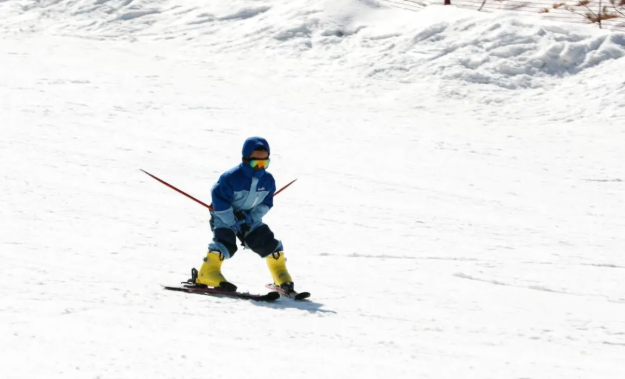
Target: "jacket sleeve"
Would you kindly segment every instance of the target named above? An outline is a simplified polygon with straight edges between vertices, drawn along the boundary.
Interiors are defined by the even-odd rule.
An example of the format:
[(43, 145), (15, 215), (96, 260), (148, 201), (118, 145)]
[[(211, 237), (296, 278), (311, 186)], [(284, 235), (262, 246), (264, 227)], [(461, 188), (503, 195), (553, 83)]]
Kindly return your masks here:
[(232, 205), (232, 201), (234, 194), (233, 188), (228, 181), (227, 177), (222, 175), (216, 184), (212, 187), (212, 202), (215, 216), (217, 217), (225, 224), (229, 227), (233, 227), (236, 222)]

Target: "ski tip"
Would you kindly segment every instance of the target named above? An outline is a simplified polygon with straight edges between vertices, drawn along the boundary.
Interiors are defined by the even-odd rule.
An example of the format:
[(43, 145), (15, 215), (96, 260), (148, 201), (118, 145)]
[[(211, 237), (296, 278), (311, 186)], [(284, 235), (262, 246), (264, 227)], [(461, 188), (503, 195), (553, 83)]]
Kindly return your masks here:
[(299, 292), (290, 293), (286, 293), (279, 287), (274, 284), (267, 284), (266, 287), (267, 288), (271, 289), (278, 293), (279, 293), (280, 296), (288, 298), (295, 300), (303, 300), (308, 298), (312, 295), (308, 292), (304, 292), (298, 293)]
[(308, 292), (300, 292), (302, 293), (298, 293), (294, 298), (296, 300), (303, 300), (308, 298), (312, 295)]

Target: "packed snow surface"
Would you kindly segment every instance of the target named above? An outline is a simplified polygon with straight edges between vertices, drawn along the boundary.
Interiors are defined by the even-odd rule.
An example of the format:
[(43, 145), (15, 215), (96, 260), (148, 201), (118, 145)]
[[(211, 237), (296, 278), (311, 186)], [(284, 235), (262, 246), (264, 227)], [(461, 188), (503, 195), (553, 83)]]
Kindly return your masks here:
[[(621, 379), (625, 377), (625, 79), (625, 34), (513, 15), (491, 15), (434, 6), (417, 13), (386, 7), (373, 0), (289, 1), (76, 0), (56, 1), (0, 1), (0, 324), (0, 378), (444, 378)], [(265, 220), (284, 244), (296, 288), (312, 292), (311, 302), (278, 301), (270, 304), (166, 292), (159, 286), (187, 280), (191, 267), (198, 267), (211, 237), (206, 209), (142, 174), (141, 167), (209, 203), (211, 186), (222, 172), (238, 163), (244, 138), (261, 134), (272, 146), (271, 170), (280, 186), (298, 177), (298, 182), (279, 195)], [(241, 250), (223, 266), (225, 276), (244, 290), (261, 293), (270, 279), (265, 263), (251, 251)]]

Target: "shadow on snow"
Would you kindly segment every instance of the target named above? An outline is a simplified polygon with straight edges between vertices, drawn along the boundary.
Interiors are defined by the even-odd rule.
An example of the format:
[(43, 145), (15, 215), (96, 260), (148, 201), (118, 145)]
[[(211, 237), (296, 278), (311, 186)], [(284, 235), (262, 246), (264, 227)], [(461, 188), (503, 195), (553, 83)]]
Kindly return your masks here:
[(308, 300), (295, 301), (290, 299), (282, 298), (273, 302), (251, 301), (251, 303), (255, 305), (269, 308), (280, 309), (297, 309), (304, 310), (310, 313), (320, 313), (335, 314), (338, 312), (321, 308), (325, 305), (323, 304)]

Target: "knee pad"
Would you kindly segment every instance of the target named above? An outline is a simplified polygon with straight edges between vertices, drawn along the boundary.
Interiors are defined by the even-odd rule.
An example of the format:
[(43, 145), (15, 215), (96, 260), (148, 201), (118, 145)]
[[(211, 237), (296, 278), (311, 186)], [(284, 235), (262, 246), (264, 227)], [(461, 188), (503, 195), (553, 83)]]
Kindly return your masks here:
[(267, 225), (262, 225), (251, 232), (245, 236), (245, 242), (247, 246), (252, 250), (259, 255), (264, 258), (275, 252), (280, 245), (280, 241), (276, 240), (273, 233)]

